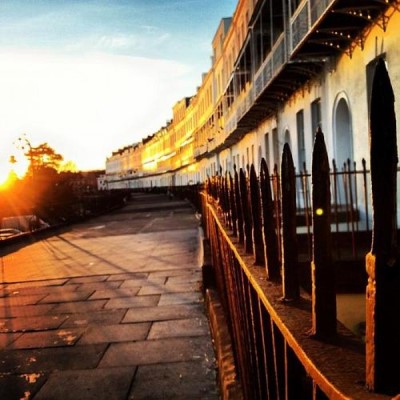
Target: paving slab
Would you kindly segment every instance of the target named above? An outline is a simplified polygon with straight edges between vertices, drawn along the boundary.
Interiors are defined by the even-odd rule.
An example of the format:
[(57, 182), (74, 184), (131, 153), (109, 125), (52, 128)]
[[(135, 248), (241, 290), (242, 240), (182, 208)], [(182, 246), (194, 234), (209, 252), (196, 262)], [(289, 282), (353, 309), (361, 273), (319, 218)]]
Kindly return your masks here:
[(202, 276), (200, 272), (194, 272), (190, 274), (181, 275), (177, 276), (168, 276), (167, 279), (166, 285), (184, 284), (201, 282), (202, 280)]
[(39, 305), (34, 305), (18, 306), (0, 307), (0, 318), (23, 317), (37, 316), (46, 315), (54, 308), (54, 304), (43, 304)]
[(131, 279), (148, 279), (146, 278), (150, 275), (147, 273), (122, 273), (120, 274), (114, 274), (110, 276), (107, 280), (108, 281), (123, 281)]
[(145, 286), (140, 289), (138, 295), (145, 295), (158, 294), (167, 293), (192, 292), (200, 290), (198, 283), (180, 283), (178, 284), (162, 285), (157, 285)]
[(207, 400), (218, 400), (219, 396), (213, 383), (216, 373), (214, 369), (208, 369), (205, 374), (199, 374), (198, 366), (196, 362), (180, 362), (176, 363), (165, 363), (161, 365), (153, 365), (139, 366), (135, 378), (132, 390), (129, 396), (129, 400)]
[(4, 374), (0, 373), (0, 398), (6, 400), (11, 399), (16, 399), (20, 400), (31, 399), (37, 393), (48, 377), (48, 375), (43, 373), (39, 373), (27, 374), (16, 375)]
[(40, 280), (28, 281), (12, 283), (8, 283), (5, 287), (7, 291), (11, 291), (21, 289), (33, 288), (64, 285), (68, 280), (66, 279), (51, 279), (49, 280)]
[(71, 346), (75, 344), (83, 333), (84, 331), (83, 329), (75, 328), (69, 328), (67, 329), (55, 330), (36, 332), (29, 332), (23, 334), (11, 344), (7, 347), (17, 349), (26, 349), (33, 348), (50, 347)]
[(69, 317), (65, 315), (57, 316), (46, 316), (27, 317), (13, 318), (0, 320), (0, 333), (15, 332), (34, 331), (39, 330), (43, 330), (56, 329)]
[(6, 296), (21, 295), (23, 296), (28, 295), (39, 294), (43, 294), (43, 296), (50, 294), (57, 293), (61, 293), (72, 292), (76, 290), (81, 285), (53, 285), (51, 286), (32, 286), (14, 289), (7, 289)]
[[(201, 270), (198, 263), (199, 240), (198, 223), (186, 201), (176, 201), (173, 208), (164, 195), (150, 195), (149, 199), (158, 203), (144, 213), (136, 210), (136, 201), (130, 202), (121, 210), (72, 226), (64, 232), (50, 238), (28, 244), (3, 255), (0, 288), (0, 399), (13, 400), (55, 399), (59, 400), (166, 399), (218, 399), (215, 355), (206, 317), (201, 289)], [(141, 201), (148, 198), (140, 195)]]
[(8, 307), (19, 306), (29, 305), (33, 305), (39, 302), (46, 296), (43, 294), (36, 295), (38, 294), (35, 295), (13, 295), (0, 298), (0, 308), (5, 309)]
[(4, 349), (20, 337), (21, 337), (22, 333), (0, 333), (0, 349)]
[(132, 323), (130, 324), (124, 324), (100, 326), (93, 326), (86, 330), (78, 342), (79, 345), (86, 344), (107, 343), (124, 342), (128, 342), (141, 340), (145, 340), (148, 335), (151, 323)]
[(40, 304), (53, 303), (60, 303), (67, 302), (80, 301), (88, 299), (93, 293), (93, 291), (84, 291), (80, 290), (78, 291), (74, 290), (76, 291), (70, 291), (54, 293), (49, 294), (43, 298), (39, 301)]
[(155, 278), (158, 277), (163, 277), (167, 278), (172, 277), (179, 276), (183, 277), (188, 276), (199, 273), (199, 269), (198, 266), (194, 266), (190, 267), (186, 266), (187, 267), (177, 269), (175, 268), (165, 271), (153, 271), (149, 273), (149, 279), (153, 277)]
[(133, 308), (128, 310), (125, 315), (124, 320), (123, 318), (122, 323), (153, 321), (174, 320), (188, 318), (198, 315), (204, 315), (203, 305), (185, 304), (181, 304), (177, 305), (172, 305), (151, 307)]
[(160, 287), (164, 285), (166, 278), (164, 277), (153, 277), (152, 279), (144, 278), (128, 279), (123, 282), (121, 286), (121, 288), (139, 287), (146, 286)]
[[(150, 340), (127, 343), (123, 343), (111, 344), (100, 363), (100, 367), (122, 366), (135, 365), (142, 365), (186, 361), (201, 360), (205, 358), (207, 354), (212, 354), (211, 347), (211, 343), (208, 337), (201, 336), (193, 338), (173, 338), (154, 340)], [(212, 362), (207, 358), (210, 363)]]
[(149, 306), (153, 306), (157, 305), (160, 299), (160, 295), (153, 295), (149, 296), (144, 296), (126, 297), (116, 298), (108, 300), (104, 308), (107, 309), (125, 308), (138, 307)]
[[(116, 280), (114, 281), (110, 281), (96, 282), (79, 284), (77, 288), (77, 290), (87, 291), (104, 290), (119, 288), (124, 281), (120, 280)], [(72, 285), (67, 285), (70, 286), (74, 286)]]
[(104, 325), (111, 325), (120, 323), (124, 317), (126, 313), (126, 309), (112, 309), (108, 310), (102, 310), (84, 313), (76, 313), (65, 315), (66, 319), (62, 326), (63, 328), (74, 327), (81, 327), (91, 325), (91, 326)]
[(172, 305), (181, 304), (198, 303), (202, 301), (202, 295), (198, 292), (190, 292), (186, 293), (171, 293), (161, 294), (159, 305)]
[(124, 297), (132, 297), (136, 295), (142, 287), (131, 287), (129, 288), (120, 288), (101, 290), (96, 290), (90, 297), (91, 300), (96, 299), (108, 299)]
[(72, 371), (57, 371), (51, 374), (49, 378), (35, 397), (35, 400), (75, 400), (79, 399), (92, 400), (125, 400), (128, 392), (135, 372), (135, 368), (120, 368)]
[(92, 300), (88, 301), (70, 302), (61, 303), (53, 305), (52, 312), (53, 314), (70, 313), (79, 313), (99, 310), (103, 308), (107, 301), (105, 300)]
[(7, 374), (13, 373), (22, 374), (38, 373), (44, 371), (85, 369), (96, 368), (107, 347), (107, 343), (90, 345), (66, 347), (25, 349), (19, 350), (6, 349), (0, 352), (0, 373)]
[(193, 318), (155, 322), (153, 323), (147, 339), (158, 339), (172, 337), (188, 337), (208, 335), (207, 334), (209, 330), (208, 322), (206, 318), (196, 317), (198, 318)]
[(67, 285), (69, 284), (88, 283), (102, 282), (106, 281), (109, 277), (108, 275), (102, 275), (104, 276), (98, 275), (100, 276), (94, 275), (96, 276), (88, 276), (73, 278), (69, 280), (68, 279)]

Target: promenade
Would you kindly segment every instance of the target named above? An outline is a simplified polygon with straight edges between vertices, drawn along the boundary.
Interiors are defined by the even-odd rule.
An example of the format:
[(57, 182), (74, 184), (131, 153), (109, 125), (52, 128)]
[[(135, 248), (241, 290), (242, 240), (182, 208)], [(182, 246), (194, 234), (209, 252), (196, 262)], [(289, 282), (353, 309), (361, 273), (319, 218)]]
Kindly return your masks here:
[(215, 358), (201, 290), (199, 222), (189, 204), (183, 201), (169, 200), (166, 196), (137, 194), (124, 208), (70, 227), (62, 232), (43, 240), (1, 251), (0, 282), (0, 400), (55, 399), (60, 400), (185, 399), (218, 399)]

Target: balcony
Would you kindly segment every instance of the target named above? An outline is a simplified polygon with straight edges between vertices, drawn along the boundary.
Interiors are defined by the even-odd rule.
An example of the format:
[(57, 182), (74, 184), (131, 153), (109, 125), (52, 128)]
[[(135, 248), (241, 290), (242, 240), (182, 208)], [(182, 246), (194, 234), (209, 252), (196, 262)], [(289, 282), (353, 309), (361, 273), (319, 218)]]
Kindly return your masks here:
[(291, 31), (291, 51), (290, 58), (294, 60), (305, 59), (311, 57), (325, 57), (345, 52), (351, 57), (354, 48), (358, 46), (362, 48), (367, 34), (372, 26), (377, 25), (385, 30), (389, 17), (385, 13), (391, 5), (398, 5), (398, 0), (365, 0), (361, 2), (356, 0), (304, 0), (290, 21)]
[[(278, 107), (290, 97), (294, 92), (308, 81), (319, 74), (328, 57), (344, 53), (351, 55), (357, 45), (362, 48), (365, 38), (372, 26), (377, 25), (385, 30), (389, 17), (385, 13), (391, 5), (399, 4), (399, 0), (365, 0), (360, 4), (360, 0), (303, 0), (297, 9), (288, 20), (289, 31), (285, 31), (278, 37), (270, 51), (250, 81), (246, 83), (246, 88), (234, 97), (225, 115), (226, 121), (225, 127), (226, 139), (222, 147), (227, 147), (241, 139), (246, 133), (253, 129), (264, 119), (276, 113)], [(253, 60), (245, 60), (247, 48), (243, 48), (236, 65), (244, 65), (249, 68)], [(239, 93), (235, 79), (234, 72), (230, 86), (230, 93)], [(251, 38), (246, 43), (246, 47), (253, 45)]]

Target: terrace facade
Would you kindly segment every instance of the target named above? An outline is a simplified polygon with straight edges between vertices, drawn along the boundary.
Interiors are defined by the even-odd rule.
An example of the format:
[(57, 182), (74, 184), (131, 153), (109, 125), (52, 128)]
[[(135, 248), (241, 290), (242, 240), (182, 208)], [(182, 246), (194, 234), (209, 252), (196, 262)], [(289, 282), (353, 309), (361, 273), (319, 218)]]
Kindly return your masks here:
[[(106, 162), (106, 176), (109, 188), (184, 185), (205, 182), (208, 177), (221, 173), (233, 173), (235, 167), (245, 169), (253, 163), (259, 172), (261, 158), (265, 159), (270, 170), (279, 169), (283, 144), (288, 143), (292, 151), (297, 173), (309, 169), (315, 133), (319, 126), (323, 131), (330, 160), (334, 160), (338, 172), (350, 165), (355, 169), (365, 160), (368, 169), (369, 162), (369, 100), (374, 67), (378, 58), (384, 57), (396, 94), (399, 90), (400, 63), (397, 48), (400, 18), (398, 0), (366, 0), (362, 2), (349, 0), (240, 0), (232, 17), (222, 19), (212, 42), (213, 55), (211, 69), (203, 75), (201, 84), (193, 97), (179, 100), (173, 108), (173, 118), (169, 124), (142, 141), (141, 145), (115, 152)], [(134, 158), (142, 161), (133, 167), (126, 162), (127, 152)], [(397, 115), (400, 105), (396, 102)]]

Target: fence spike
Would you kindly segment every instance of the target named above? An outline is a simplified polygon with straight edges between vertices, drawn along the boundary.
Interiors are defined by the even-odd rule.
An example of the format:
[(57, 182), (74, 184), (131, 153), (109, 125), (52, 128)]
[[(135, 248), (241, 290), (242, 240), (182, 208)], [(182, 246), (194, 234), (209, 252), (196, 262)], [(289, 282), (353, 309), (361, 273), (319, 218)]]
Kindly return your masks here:
[(251, 206), (252, 224), (253, 228), (252, 232), (253, 246), (253, 252), (255, 259), (255, 265), (264, 265), (265, 260), (264, 253), (264, 248), (262, 236), (262, 221), (261, 216), (260, 195), (260, 191), (257, 177), (255, 169), (252, 163), (250, 170), (250, 192)]
[(332, 264), (331, 247), (330, 216), (331, 212), (330, 195), (330, 184), (329, 163), (323, 134), (320, 128), (316, 132), (312, 158), (312, 193), (313, 225), (313, 259), (311, 264), (312, 276), (312, 328), (311, 333), (318, 337), (325, 337), (334, 335), (336, 332), (336, 304), (335, 281), (334, 269)]
[(234, 175), (235, 177), (234, 182), (235, 188), (234, 186), (235, 194), (235, 201), (237, 216), (237, 226), (239, 243), (242, 244), (244, 243), (244, 236), (243, 217), (241, 204), (241, 200), (240, 189), (238, 172), (237, 171), (236, 166), (234, 166)]
[(231, 174), (230, 171), (228, 175), (229, 177), (229, 194), (230, 206), (231, 218), (232, 226), (233, 236), (237, 237), (237, 217), (236, 206), (235, 197), (234, 182)]
[(387, 70), (383, 59), (379, 59), (375, 71), (372, 88), (371, 99), (370, 133), (371, 171), (373, 218), (372, 248), (366, 257), (366, 267), (368, 275), (368, 280), (366, 296), (366, 381), (368, 389), (393, 394), (400, 392), (400, 383), (398, 369), (394, 367), (400, 358), (400, 298), (399, 294), (400, 286), (400, 268), (397, 245), (396, 204), (397, 150), (396, 127), (393, 90)]
[(246, 175), (241, 167), (239, 173), (239, 178), (240, 194), (242, 214), (243, 218), (244, 232), (244, 244), (246, 253), (252, 253), (253, 246), (252, 235), (252, 229), (251, 212), (250, 207), (251, 209), (251, 204), (249, 204), (249, 200)]
[(285, 143), (282, 154), (281, 169), (281, 188), (282, 194), (281, 198), (282, 210), (282, 288), (284, 300), (296, 300), (299, 296), (298, 260), (296, 228), (296, 190), (294, 165), (291, 151), (288, 143)]
[(270, 177), (267, 164), (264, 157), (261, 162), (260, 176), (261, 198), (263, 222), (263, 239), (265, 251), (265, 261), (267, 276), (268, 279), (275, 280), (279, 278), (280, 274), (280, 268), (278, 248), (278, 242), (276, 233), (276, 229), (274, 217), (274, 206), (272, 196)]

